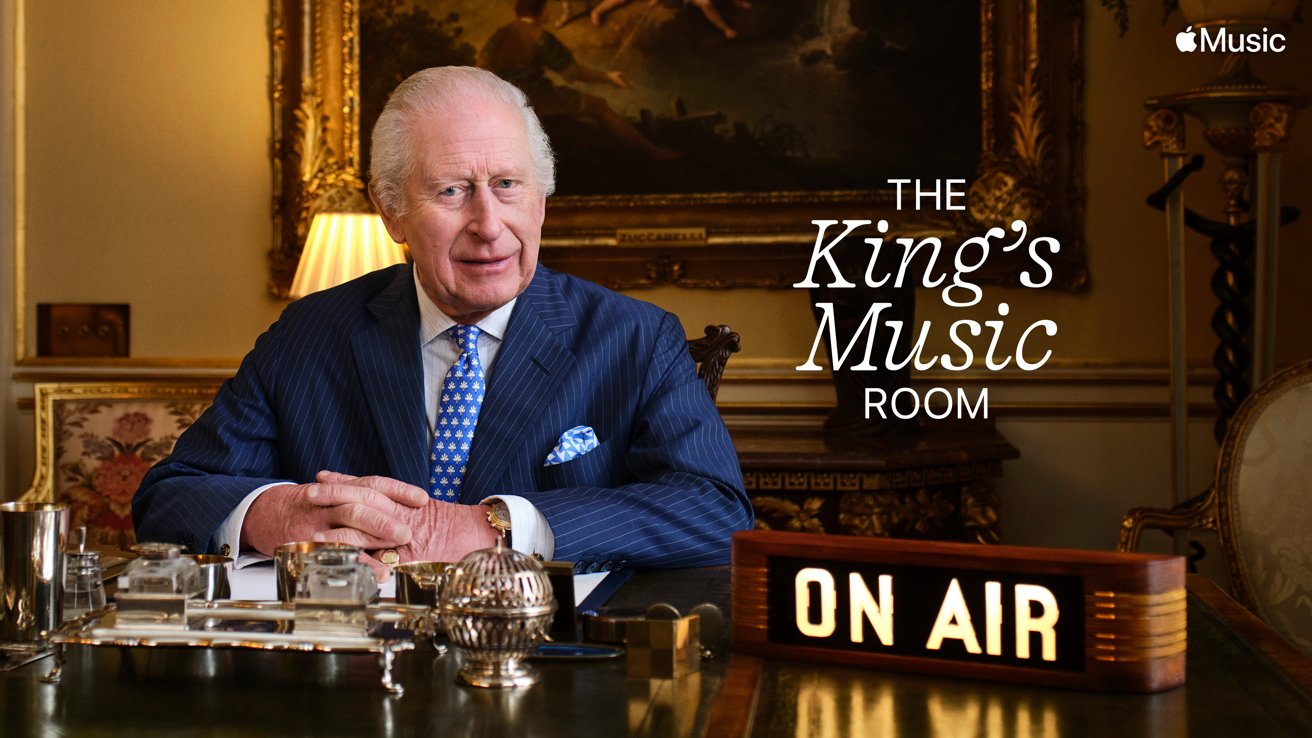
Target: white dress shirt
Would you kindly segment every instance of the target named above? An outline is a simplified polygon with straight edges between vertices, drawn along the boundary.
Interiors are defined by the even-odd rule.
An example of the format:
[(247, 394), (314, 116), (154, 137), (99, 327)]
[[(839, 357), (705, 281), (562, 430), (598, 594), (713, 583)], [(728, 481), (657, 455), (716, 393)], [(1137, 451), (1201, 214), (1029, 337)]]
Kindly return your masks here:
[[(419, 337), (425, 382), (424, 393), (429, 431), (428, 444), (430, 448), (437, 421), (438, 401), (446, 374), (459, 357), (460, 350), (457, 343), (443, 334), (457, 323), (440, 310), (425, 293), (416, 276), (415, 281), (420, 317)], [(507, 505), (512, 527), (511, 541), (513, 549), (529, 555), (538, 554), (545, 560), (551, 560), (554, 553), (554, 535), (545, 517), (526, 498), (510, 495), (495, 495), (482, 499), (482, 504), (499, 500)], [(512, 300), (491, 313), (477, 324), (481, 330), (478, 348), (487, 386), (495, 369), (495, 360), (505, 335), (516, 300)], [(238, 551), (242, 526), (250, 505), (264, 491), (287, 481), (263, 486), (251, 492), (229, 515), (219, 529), (218, 539), (221, 546), (226, 545), (230, 551)], [(269, 558), (252, 551), (241, 551), (236, 561), (237, 568)]]

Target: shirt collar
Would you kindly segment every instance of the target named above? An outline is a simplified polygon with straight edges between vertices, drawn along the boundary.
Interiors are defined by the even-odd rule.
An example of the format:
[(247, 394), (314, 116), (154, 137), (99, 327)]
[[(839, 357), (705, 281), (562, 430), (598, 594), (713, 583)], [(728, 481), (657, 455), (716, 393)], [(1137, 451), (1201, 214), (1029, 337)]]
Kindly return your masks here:
[[(428, 296), (419, 281), (416, 272), (411, 271), (415, 285), (420, 316), (421, 345), (426, 345), (456, 324), (454, 320), (439, 309)], [(476, 324), (484, 332), (499, 340), (504, 340), (511, 314), (518, 298), (516, 297), (492, 312)]]

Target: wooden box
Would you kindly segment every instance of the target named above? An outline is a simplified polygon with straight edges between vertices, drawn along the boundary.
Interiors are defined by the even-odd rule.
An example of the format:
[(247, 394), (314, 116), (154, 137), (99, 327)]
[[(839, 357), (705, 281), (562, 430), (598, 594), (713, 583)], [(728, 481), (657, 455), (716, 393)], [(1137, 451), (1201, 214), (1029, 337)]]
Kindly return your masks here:
[(756, 655), (910, 672), (1101, 691), (1156, 692), (1181, 685), (1185, 675), (1186, 625), (1185, 565), (1182, 557), (1022, 547), (877, 539), (750, 530), (733, 536), (732, 630), (733, 650)]

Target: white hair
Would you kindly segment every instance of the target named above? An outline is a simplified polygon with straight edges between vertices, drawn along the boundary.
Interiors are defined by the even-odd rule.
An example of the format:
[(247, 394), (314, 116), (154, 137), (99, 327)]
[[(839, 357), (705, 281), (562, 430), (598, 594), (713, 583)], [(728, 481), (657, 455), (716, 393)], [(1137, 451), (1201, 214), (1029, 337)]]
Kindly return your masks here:
[(371, 143), (370, 188), (380, 208), (396, 217), (405, 212), (404, 184), (414, 165), (411, 130), (416, 121), (441, 110), (467, 103), (471, 98), (508, 104), (520, 112), (526, 126), (531, 157), (537, 180), (545, 196), (551, 196), (555, 187), (555, 164), (550, 142), (527, 98), (521, 90), (486, 70), (461, 66), (425, 68), (404, 80), (391, 94), (373, 129)]

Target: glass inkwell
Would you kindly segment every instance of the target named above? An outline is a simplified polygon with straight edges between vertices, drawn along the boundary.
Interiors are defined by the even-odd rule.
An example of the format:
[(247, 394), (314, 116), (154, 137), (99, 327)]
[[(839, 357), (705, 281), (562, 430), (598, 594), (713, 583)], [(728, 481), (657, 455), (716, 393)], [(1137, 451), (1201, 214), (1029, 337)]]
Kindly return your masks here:
[(368, 604), (378, 597), (378, 586), (372, 570), (360, 560), (361, 549), (351, 546), (339, 545), (313, 551), (308, 554), (296, 586), (294, 632), (365, 636), (368, 630)]
[(161, 627), (185, 629), (187, 625), (186, 601), (204, 591), (200, 568), (194, 560), (181, 555), (181, 545), (167, 543), (140, 543), (132, 548), (139, 556), (127, 566), (124, 575), (128, 581), (127, 590), (117, 593), (117, 624), (121, 627)]

